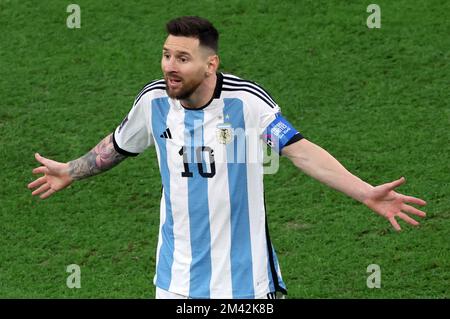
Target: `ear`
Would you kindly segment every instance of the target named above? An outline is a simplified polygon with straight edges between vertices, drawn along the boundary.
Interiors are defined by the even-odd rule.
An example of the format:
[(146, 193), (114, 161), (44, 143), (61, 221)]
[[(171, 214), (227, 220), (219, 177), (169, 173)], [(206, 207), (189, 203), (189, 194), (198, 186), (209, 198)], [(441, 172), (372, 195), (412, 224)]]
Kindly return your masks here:
[(207, 76), (209, 76), (217, 72), (219, 66), (220, 60), (218, 56), (218, 55), (215, 54), (208, 57), (207, 69), (206, 72)]

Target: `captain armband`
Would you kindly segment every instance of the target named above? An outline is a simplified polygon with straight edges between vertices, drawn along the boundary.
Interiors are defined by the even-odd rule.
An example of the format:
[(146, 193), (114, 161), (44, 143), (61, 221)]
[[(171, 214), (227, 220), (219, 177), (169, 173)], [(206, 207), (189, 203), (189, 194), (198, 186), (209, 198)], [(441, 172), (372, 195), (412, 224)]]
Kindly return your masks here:
[(302, 139), (304, 137), (280, 114), (282, 113), (277, 113), (275, 118), (267, 127), (263, 135), (264, 141), (274, 150), (280, 154), (282, 149), (286, 146), (291, 144), (297, 141)]

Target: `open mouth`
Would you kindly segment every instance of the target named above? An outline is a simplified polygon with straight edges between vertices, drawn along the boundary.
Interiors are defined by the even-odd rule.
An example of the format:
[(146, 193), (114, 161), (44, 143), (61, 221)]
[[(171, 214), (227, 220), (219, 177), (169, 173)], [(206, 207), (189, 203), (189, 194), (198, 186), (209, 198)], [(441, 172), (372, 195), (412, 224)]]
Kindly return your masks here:
[(180, 86), (182, 82), (181, 79), (173, 78), (168, 78), (167, 81), (169, 86), (172, 87), (178, 87)]

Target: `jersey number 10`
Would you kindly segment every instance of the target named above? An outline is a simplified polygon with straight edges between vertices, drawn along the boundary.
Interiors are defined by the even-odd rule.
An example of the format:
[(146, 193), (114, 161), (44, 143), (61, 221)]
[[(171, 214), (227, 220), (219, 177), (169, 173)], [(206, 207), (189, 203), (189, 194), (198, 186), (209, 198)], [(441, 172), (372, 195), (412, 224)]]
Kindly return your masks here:
[[(210, 147), (206, 146), (195, 147), (195, 157), (197, 160), (198, 171), (201, 176), (205, 178), (212, 178), (216, 172), (214, 160), (214, 155), (213, 151)], [(182, 177), (193, 177), (193, 173), (190, 170), (189, 165), (190, 161), (188, 157), (187, 147), (183, 146), (180, 150), (178, 155), (183, 156), (184, 172), (180, 173)], [(202, 159), (205, 153), (207, 153), (209, 157), (209, 164), (210, 168), (208, 172), (204, 170), (203, 161), (197, 159)]]

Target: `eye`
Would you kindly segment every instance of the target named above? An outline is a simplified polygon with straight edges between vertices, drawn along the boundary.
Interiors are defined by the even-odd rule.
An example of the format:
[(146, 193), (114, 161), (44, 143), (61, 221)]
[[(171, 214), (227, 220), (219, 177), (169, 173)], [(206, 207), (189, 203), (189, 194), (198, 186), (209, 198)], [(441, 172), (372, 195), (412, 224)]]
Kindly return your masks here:
[(179, 58), (180, 62), (184, 63), (188, 62), (188, 58), (186, 57), (181, 57)]
[(163, 57), (166, 59), (170, 59), (170, 55), (167, 53), (163, 53)]

